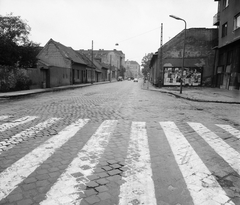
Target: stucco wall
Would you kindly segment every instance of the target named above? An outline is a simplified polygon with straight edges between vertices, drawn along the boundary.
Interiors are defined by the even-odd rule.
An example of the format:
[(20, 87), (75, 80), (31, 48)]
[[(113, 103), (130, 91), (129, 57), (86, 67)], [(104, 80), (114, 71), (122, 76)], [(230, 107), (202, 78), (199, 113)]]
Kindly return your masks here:
[(52, 67), (50, 67), (50, 70), (49, 70), (51, 78), (50, 79), (50, 87), (55, 87), (67, 85), (70, 85), (70, 69), (68, 68)]
[[(211, 78), (213, 74), (214, 64), (214, 56), (215, 52), (213, 49), (217, 42), (217, 29), (195, 28), (190, 28), (192, 29), (187, 29), (186, 33), (185, 52), (185, 67), (203, 67), (203, 84), (211, 84)], [(168, 42), (163, 45), (163, 64), (171, 64), (175, 67), (182, 67), (182, 57), (184, 37), (184, 31), (180, 33)], [(164, 76), (160, 76), (161, 79)]]

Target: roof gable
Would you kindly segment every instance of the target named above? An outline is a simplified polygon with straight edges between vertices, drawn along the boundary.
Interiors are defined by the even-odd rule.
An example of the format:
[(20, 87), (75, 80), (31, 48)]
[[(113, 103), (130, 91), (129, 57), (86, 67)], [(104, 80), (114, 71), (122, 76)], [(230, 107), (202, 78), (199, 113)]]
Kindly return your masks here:
[[(38, 57), (41, 55), (44, 49), (47, 49), (48, 45), (53, 44), (54, 44), (57, 49), (58, 49), (62, 56), (64, 58), (72, 61), (72, 62), (81, 64), (86, 65), (86, 63), (81, 56), (76, 53), (76, 51), (74, 51), (71, 47), (67, 47), (64, 45), (60, 43), (55, 41), (52, 39), (51, 38), (48, 42), (40, 52), (38, 55)], [(51, 52), (50, 50), (49, 52)]]

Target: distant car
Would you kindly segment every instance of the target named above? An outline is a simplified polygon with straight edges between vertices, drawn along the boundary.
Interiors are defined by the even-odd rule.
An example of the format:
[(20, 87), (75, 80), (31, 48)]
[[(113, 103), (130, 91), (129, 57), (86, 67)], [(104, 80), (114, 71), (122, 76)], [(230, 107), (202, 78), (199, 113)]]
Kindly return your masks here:
[(136, 78), (135, 77), (133, 82), (138, 82), (138, 79)]
[(131, 81), (131, 78), (129, 76), (128, 81)]
[(118, 79), (118, 81), (123, 81), (123, 77), (121, 76), (119, 76)]

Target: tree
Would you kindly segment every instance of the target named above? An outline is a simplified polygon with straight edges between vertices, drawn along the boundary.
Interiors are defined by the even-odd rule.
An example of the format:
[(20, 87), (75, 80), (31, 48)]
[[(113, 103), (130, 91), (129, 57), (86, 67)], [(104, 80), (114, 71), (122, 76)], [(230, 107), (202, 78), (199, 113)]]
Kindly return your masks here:
[(20, 16), (14, 16), (10, 14), (6, 16), (0, 16), (0, 65), (11, 66), (13, 66), (17, 64), (22, 67), (26, 67), (30, 66), (31, 67), (35, 65), (37, 52), (39, 52), (39, 45), (29, 40), (28, 37), (29, 34), (31, 29), (29, 25), (20, 18)]
[(142, 60), (141, 65), (143, 67), (142, 72), (144, 76), (147, 76), (148, 71), (149, 73), (150, 66), (150, 62), (153, 55), (153, 53), (148, 53), (150, 54), (145, 55)]

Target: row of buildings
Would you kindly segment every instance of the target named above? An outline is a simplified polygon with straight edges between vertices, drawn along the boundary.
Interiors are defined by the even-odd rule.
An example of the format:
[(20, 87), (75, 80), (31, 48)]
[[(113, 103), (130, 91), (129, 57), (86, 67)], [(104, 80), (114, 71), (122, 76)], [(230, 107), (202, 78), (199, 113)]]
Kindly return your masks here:
[[(37, 64), (37, 68), (31, 69), (28, 70), (28, 74), (33, 84), (30, 88), (37, 88), (41, 87), (46, 88), (68, 85), (86, 83), (91, 83), (96, 82), (117, 80), (119, 76), (127, 77), (131, 77), (136, 75), (137, 69), (132, 69), (138, 62), (132, 61), (125, 61), (125, 54), (121, 51), (115, 49), (113, 50), (75, 50), (51, 39), (50, 39), (37, 56), (38, 61)], [(139, 69), (141, 67), (138, 65)]]
[[(186, 30), (185, 51), (185, 55), (182, 83), (183, 85), (196, 86), (211, 86), (231, 90), (236, 89), (240, 89), (240, 0), (215, 0), (218, 4), (218, 12), (213, 18), (213, 25), (218, 27), (216, 28), (190, 28)], [(158, 50), (153, 56), (150, 62), (150, 79), (153, 84), (157, 86), (176, 86), (180, 85), (180, 81), (182, 64), (184, 34), (184, 30), (158, 49)]]

